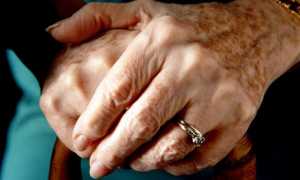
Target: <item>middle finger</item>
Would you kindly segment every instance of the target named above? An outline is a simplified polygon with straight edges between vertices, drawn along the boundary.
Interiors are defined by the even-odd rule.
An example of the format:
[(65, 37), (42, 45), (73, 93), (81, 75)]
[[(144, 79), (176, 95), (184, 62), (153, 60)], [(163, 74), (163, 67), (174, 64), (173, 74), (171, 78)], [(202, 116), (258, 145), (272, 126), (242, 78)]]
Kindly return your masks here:
[(159, 73), (141, 96), (130, 108), (123, 116), (115, 129), (110, 136), (106, 137), (98, 146), (96, 150), (92, 155), (90, 161), (91, 167), (90, 174), (94, 177), (104, 176), (118, 166), (141, 145), (148, 141), (156, 134), (159, 129), (166, 121), (170, 119), (181, 109), (186, 105), (188, 100), (184, 93), (181, 93), (177, 85), (176, 79), (169, 74), (172, 74), (165, 69)]

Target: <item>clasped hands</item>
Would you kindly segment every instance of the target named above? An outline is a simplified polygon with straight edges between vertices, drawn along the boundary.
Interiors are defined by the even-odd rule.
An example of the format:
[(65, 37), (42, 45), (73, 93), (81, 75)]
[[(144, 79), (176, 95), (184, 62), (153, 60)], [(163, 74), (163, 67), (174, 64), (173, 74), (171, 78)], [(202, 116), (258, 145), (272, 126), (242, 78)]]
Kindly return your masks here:
[[(43, 89), (41, 100), (41, 107), (52, 127), (65, 145), (80, 156), (90, 158), (90, 174), (94, 177), (104, 176), (125, 163), (138, 171), (147, 171), (157, 169), (164, 170), (174, 175), (187, 175), (199, 172), (203, 168), (213, 166), (226, 156), (246, 132), (258, 109), (264, 93), (271, 81), (286, 69), (292, 63), (278, 64), (281, 51), (275, 49), (280, 46), (277, 42), (281, 28), (275, 28), (282, 15), (270, 14), (275, 5), (258, 0), (256, 4), (248, 0), (238, 0), (227, 4), (215, 3), (189, 5), (167, 4), (148, 0), (142, 0), (121, 4), (89, 3), (71, 17), (51, 26), (48, 30), (54, 38), (67, 45), (65, 50), (58, 55)], [(195, 147), (188, 136), (176, 123), (177, 119), (183, 119), (204, 134), (208, 140), (200, 147)], [(263, 15), (261, 9), (271, 10)], [(274, 18), (278, 21), (270, 23)], [(269, 66), (271, 57), (273, 64)], [(291, 52), (289, 59), (294, 57)]]

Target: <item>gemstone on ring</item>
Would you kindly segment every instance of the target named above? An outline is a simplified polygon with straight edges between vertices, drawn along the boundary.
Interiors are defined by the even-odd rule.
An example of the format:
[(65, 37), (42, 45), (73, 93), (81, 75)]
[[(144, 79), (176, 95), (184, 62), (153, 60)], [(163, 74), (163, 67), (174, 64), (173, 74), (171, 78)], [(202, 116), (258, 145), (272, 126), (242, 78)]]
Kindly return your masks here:
[(197, 147), (201, 146), (205, 141), (205, 138), (200, 131), (193, 127), (183, 120), (179, 120), (178, 123), (182, 130), (183, 129), (191, 139), (193, 144)]

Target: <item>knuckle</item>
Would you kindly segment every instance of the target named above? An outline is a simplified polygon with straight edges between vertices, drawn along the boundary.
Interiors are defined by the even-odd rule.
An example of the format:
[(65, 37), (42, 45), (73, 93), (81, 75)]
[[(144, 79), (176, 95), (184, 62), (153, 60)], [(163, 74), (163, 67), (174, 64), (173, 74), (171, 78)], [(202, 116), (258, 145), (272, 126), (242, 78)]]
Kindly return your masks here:
[(96, 55), (96, 54), (91, 57), (89, 62), (90, 64), (96, 72), (101, 72), (106, 71), (111, 68), (114, 63), (113, 61), (114, 57), (110, 52), (106, 52), (102, 51), (103, 52), (99, 52), (99, 55)]
[(188, 46), (187, 46), (186, 50), (186, 54), (190, 55), (191, 59), (197, 60), (198, 63), (199, 59), (204, 58), (206, 54), (204, 51), (204, 47), (199, 43), (193, 43), (191, 44)]
[[(175, 18), (171, 16), (165, 16), (158, 18), (154, 23), (154, 25), (156, 28), (157, 29), (156, 38), (155, 38), (157, 43), (162, 45), (171, 43), (171, 42), (174, 38), (174, 36), (178, 30), (179, 26), (180, 27), (176, 19), (177, 18)], [(160, 28), (157, 28), (158, 27)]]
[(156, 123), (152, 123), (156, 121), (154, 121), (146, 122), (148, 123), (141, 121), (137, 121), (141, 123), (137, 123), (139, 128), (134, 134), (135, 134), (134, 139), (144, 139), (148, 140), (157, 130), (157, 126)]
[(177, 161), (184, 158), (185, 156), (193, 150), (193, 145), (192, 147), (189, 143), (183, 142), (187, 140), (180, 139), (176, 139), (178, 140), (168, 141), (170, 144), (163, 150), (162, 157), (161, 159), (163, 164), (169, 164), (173, 162)]
[(109, 51), (103, 51), (105, 52), (101, 52), (101, 56), (100, 59), (101, 63), (99, 63), (100, 67), (106, 66), (104, 67), (111, 68), (113, 66), (114, 62), (115, 58), (116, 60), (116, 55)]
[(68, 88), (72, 89), (78, 87), (79, 83), (79, 77), (78, 79), (79, 75), (78, 66), (75, 64), (71, 64), (68, 69), (61, 77), (63, 80), (64, 85)]
[(57, 98), (56, 98), (52, 95), (47, 94), (43, 94), (40, 99), (39, 103), (42, 111), (47, 114), (46, 112), (57, 112), (59, 108), (59, 103)]
[[(114, 83), (110, 82), (107, 83), (107, 89), (110, 89), (110, 91), (107, 91), (107, 97), (110, 102), (110, 104), (113, 109), (118, 108), (127, 107), (130, 103), (133, 98), (134, 94), (134, 89), (135, 89), (129, 79), (125, 76), (121, 77), (114, 77), (116, 78)], [(125, 80), (122, 78), (126, 78)]]
[(163, 16), (158, 18), (158, 23), (161, 23), (158, 25), (161, 25), (167, 27), (167, 29), (171, 29), (176, 28), (177, 23), (177, 19), (175, 17), (168, 15)]
[(164, 153), (163, 154), (161, 159), (159, 163), (171, 163), (179, 159), (181, 158), (179, 157), (182, 157), (183, 152), (178, 149), (179, 148), (174, 148), (171, 146), (170, 146), (166, 148)]
[(130, 131), (131, 129), (131, 140), (134, 141), (143, 142), (148, 140), (157, 132), (160, 127), (160, 123), (158, 118), (153, 115), (153, 113), (139, 113), (141, 114), (132, 119), (136, 119), (131, 123)]
[(199, 66), (203, 66), (204, 64), (203, 59), (206, 59), (205, 55), (203, 51), (203, 47), (199, 44), (197, 42), (186, 47), (185, 52), (185, 58), (188, 63), (188, 69), (199, 69)]
[(82, 105), (86, 104), (88, 101), (88, 95), (85, 90), (83, 84), (84, 79), (81, 76), (79, 66), (74, 64), (75, 65), (70, 65), (69, 70), (65, 73), (62, 75), (61, 80), (62, 78), (63, 87), (70, 91), (74, 97), (75, 98), (77, 98), (77, 101), (82, 102)]
[(219, 70), (220, 71), (222, 72), (220, 68), (220, 66), (217, 62), (213, 53), (204, 47), (199, 43), (191, 43), (190, 45), (186, 47), (185, 52), (185, 58), (191, 63), (190, 66), (190, 67), (195, 69), (195, 68), (199, 69), (199, 68), (204, 71), (204, 69), (207, 74), (220, 74)]
[(194, 79), (195, 76), (200, 78), (204, 82), (208, 82), (211, 84), (218, 81), (219, 79), (223, 77), (223, 71), (220, 66), (217, 62), (212, 54), (208, 52), (208, 50), (199, 43), (191, 43), (190, 45), (186, 46), (184, 53), (184, 61), (182, 64), (182, 69), (186, 69), (186, 71), (183, 71), (183, 77), (186, 77), (187, 82), (194, 83), (193, 81), (187, 81), (190, 79)]

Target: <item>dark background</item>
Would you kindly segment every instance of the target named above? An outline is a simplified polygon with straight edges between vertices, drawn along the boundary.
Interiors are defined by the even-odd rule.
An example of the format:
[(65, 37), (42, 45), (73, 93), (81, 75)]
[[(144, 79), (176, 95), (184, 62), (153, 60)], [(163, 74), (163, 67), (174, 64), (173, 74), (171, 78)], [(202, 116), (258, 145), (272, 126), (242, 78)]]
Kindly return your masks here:
[[(279, 179), (280, 180), (295, 180), (300, 179), (298, 172), (298, 153), (299, 137), (300, 105), (300, 69), (296, 68), (287, 73), (276, 81), (269, 89), (266, 94), (261, 107), (249, 131), (254, 139), (255, 145), (255, 151), (257, 155), (257, 169), (258, 179), (267, 180)], [(14, 113), (16, 103), (21, 94), (14, 82), (9, 71), (7, 63), (5, 59), (5, 49), (8, 48), (7, 44), (15, 50), (23, 61), (33, 70), (36, 75), (42, 75), (41, 68), (45, 73), (45, 68), (51, 60), (57, 45), (49, 40), (43, 29), (57, 20), (51, 7), (45, 0), (39, 1), (13, 1), (15, 4), (0, 2), (1, 33), (0, 34), (0, 110), (0, 159), (1, 161), (5, 142), (7, 127)], [(44, 64), (38, 65), (42, 57)], [(34, 56), (31, 54), (33, 51), (38, 53)], [(186, 4), (187, 1), (180, 1)], [(12, 40), (7, 43), (7, 39)], [(10, 28), (15, 31), (9, 31)], [(14, 5), (18, 3), (18, 7)]]

